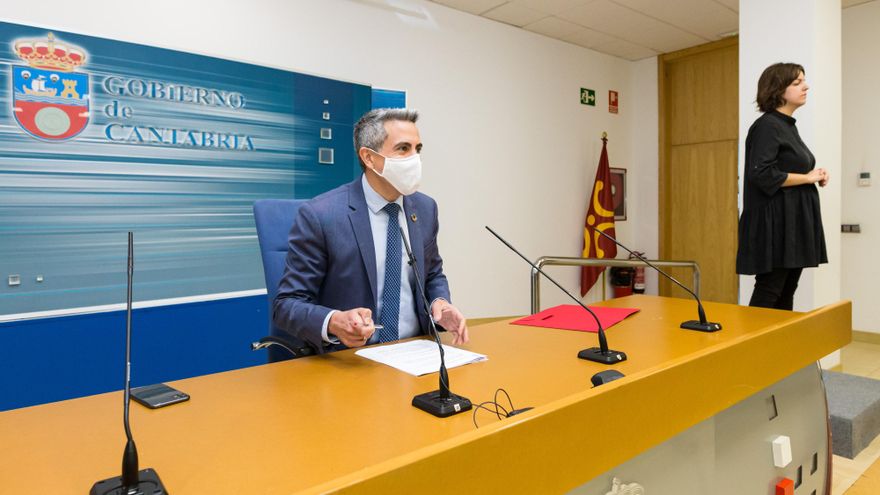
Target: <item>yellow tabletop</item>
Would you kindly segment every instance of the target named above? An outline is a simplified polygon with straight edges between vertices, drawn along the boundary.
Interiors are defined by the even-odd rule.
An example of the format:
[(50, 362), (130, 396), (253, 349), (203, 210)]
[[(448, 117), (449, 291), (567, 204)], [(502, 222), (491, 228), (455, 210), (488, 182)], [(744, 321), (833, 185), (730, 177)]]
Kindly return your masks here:
[[(421, 493), (442, 493), (452, 489), (478, 492), (558, 492), (568, 490), (713, 415), (848, 343), (851, 335), (851, 304), (843, 301), (806, 314), (706, 302), (709, 319), (723, 323), (723, 331), (709, 334), (678, 329), (683, 320), (696, 318), (694, 301), (646, 296), (633, 296), (602, 303), (642, 310), (608, 331), (610, 348), (625, 351), (630, 359), (613, 367), (627, 377), (594, 389), (589, 377), (609, 367), (575, 358), (579, 350), (597, 345), (595, 334), (511, 325), (507, 320), (471, 328), (471, 342), (462, 347), (489, 355), (489, 361), (450, 370), (451, 389), (476, 403), (492, 399), (498, 386), (508, 390), (516, 407), (534, 406), (535, 410), (501, 421), (485, 411), (478, 413), (479, 430), (474, 427), (470, 413), (440, 420), (409, 405), (413, 395), (437, 389), (437, 373), (416, 378), (346, 351), (171, 382), (193, 398), (187, 402), (152, 411), (132, 403), (131, 418), (142, 467), (154, 467), (172, 494), (211, 494), (325, 492), (392, 493), (410, 488)], [(0, 413), (0, 493), (27, 493), (37, 479), (41, 491), (53, 493), (85, 493), (95, 481), (119, 474), (124, 437), (121, 418), (121, 391)]]

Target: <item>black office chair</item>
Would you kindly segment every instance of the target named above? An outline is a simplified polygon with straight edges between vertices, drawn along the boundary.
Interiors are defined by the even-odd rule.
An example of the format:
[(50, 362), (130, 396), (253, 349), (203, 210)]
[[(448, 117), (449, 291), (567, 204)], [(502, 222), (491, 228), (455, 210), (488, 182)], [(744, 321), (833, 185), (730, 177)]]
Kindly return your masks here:
[(274, 362), (311, 355), (316, 353), (314, 348), (308, 343), (296, 338), (275, 326), (272, 321), (272, 307), (285, 266), (288, 246), (288, 235), (299, 207), (305, 200), (273, 199), (255, 201), (253, 208), (257, 234), (259, 242), (266, 283), (268, 300), (269, 335), (252, 344), (252, 350), (268, 348), (268, 362)]

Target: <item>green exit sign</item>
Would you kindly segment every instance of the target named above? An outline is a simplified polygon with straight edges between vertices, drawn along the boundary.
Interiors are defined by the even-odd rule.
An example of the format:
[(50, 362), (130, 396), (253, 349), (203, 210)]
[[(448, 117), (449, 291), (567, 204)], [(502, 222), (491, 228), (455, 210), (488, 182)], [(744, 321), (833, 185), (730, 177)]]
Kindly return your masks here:
[(592, 106), (596, 106), (596, 98), (594, 90), (585, 88), (580, 88), (580, 100), (581, 104)]

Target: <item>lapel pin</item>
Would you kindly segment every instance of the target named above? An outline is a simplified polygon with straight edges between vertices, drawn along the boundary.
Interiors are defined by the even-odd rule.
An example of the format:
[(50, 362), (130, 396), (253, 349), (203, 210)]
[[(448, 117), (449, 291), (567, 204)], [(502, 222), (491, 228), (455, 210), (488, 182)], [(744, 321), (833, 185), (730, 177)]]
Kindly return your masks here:
[(417, 220), (417, 216), (414, 212), (412, 215), (411, 213), (411, 218), (413, 222), (416, 222)]

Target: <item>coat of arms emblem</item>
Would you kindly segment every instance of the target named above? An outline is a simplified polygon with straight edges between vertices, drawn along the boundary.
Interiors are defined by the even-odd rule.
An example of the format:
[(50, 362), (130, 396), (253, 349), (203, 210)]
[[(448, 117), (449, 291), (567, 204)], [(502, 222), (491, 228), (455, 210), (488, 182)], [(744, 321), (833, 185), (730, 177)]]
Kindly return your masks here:
[(84, 130), (89, 121), (89, 74), (73, 72), (77, 68), (86, 62), (86, 54), (82, 49), (56, 40), (50, 32), (46, 40), (17, 40), (14, 45), (15, 54), (28, 65), (12, 65), (13, 113), (19, 126), (33, 136), (47, 141), (63, 141), (74, 137)]

